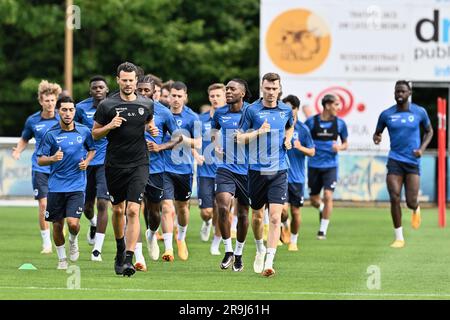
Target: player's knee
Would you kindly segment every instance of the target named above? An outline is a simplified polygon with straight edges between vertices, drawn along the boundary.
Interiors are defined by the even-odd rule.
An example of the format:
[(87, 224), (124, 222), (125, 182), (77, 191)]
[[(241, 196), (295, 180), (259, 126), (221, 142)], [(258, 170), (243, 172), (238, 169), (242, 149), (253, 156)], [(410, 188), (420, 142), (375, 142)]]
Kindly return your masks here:
[(396, 203), (400, 203), (400, 193), (391, 191), (389, 192), (390, 200), (391, 202)]
[(79, 221), (68, 221), (70, 220), (67, 221), (68, 227), (69, 229), (72, 234), (77, 233), (78, 233), (79, 223)]
[(139, 207), (133, 207), (135, 206), (127, 208), (127, 217), (130, 218), (134, 218), (139, 217)]
[(407, 199), (406, 202), (407, 207), (412, 210), (416, 210), (418, 206), (418, 203), (417, 198), (412, 198), (414, 199)]
[(113, 214), (117, 216), (121, 216), (125, 214), (123, 213), (125, 213), (123, 208), (118, 206), (114, 206), (116, 207), (113, 207)]
[(106, 213), (108, 208), (108, 201), (103, 199), (98, 199), (97, 202), (97, 211), (102, 213)]
[(281, 224), (281, 216), (277, 215), (271, 215), (269, 218), (269, 220), (270, 224), (274, 224), (276, 226), (280, 226)]

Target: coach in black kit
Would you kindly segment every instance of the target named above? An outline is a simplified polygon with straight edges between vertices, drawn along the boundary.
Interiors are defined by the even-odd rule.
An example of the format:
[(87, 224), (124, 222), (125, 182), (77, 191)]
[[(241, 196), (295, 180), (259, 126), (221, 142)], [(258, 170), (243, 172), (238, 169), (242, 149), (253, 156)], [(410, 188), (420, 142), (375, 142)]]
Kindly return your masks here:
[[(153, 135), (157, 133), (153, 123), (153, 100), (135, 94), (137, 82), (137, 67), (130, 62), (120, 64), (117, 70), (117, 81), (121, 90), (107, 98), (100, 103), (94, 116), (94, 123), (92, 134), (95, 140), (107, 137), (108, 143), (105, 162), (105, 171), (108, 189), (113, 207), (112, 220), (117, 247), (115, 262), (115, 273), (130, 276), (136, 272), (132, 262), (134, 251), (140, 228), (139, 219), (140, 206), (148, 177), (149, 159), (144, 132), (147, 128)], [(127, 217), (126, 235), (124, 230), (125, 222), (125, 212)], [(123, 237), (126, 236), (126, 245)]]

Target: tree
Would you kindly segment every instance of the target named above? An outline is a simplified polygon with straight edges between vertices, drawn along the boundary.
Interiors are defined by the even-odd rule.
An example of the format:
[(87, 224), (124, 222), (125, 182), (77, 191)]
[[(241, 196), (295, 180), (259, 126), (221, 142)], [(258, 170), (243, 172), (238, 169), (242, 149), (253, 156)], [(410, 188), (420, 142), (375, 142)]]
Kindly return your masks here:
[[(228, 1), (162, 0), (112, 0), (99, 2), (84, 0), (73, 1), (81, 9), (81, 29), (74, 29), (74, 98), (78, 101), (85, 98), (88, 92), (88, 79), (95, 74), (106, 75), (112, 89), (116, 89), (115, 74), (117, 65), (124, 61), (130, 61), (141, 66), (148, 73), (156, 74), (165, 80), (172, 79), (184, 81), (189, 88), (189, 104), (194, 110), (207, 101), (206, 87), (213, 82), (223, 82), (234, 77), (239, 77), (247, 80), (254, 93), (258, 91), (259, 23), (259, 0)], [(48, 1), (0, 0), (0, 80), (2, 84), (0, 91), (0, 135), (19, 135), (25, 119), (31, 112), (39, 110), (36, 100), (37, 85), (41, 79), (63, 83), (65, 7), (58, 1)], [(19, 116), (10, 117), (12, 108), (20, 108)]]

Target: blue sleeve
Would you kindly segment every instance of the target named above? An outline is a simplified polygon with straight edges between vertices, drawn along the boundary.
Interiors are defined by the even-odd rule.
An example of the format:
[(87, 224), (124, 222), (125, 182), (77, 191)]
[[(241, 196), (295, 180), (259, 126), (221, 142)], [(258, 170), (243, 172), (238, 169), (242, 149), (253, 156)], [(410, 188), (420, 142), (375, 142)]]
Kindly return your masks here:
[(348, 136), (348, 132), (346, 124), (343, 120), (339, 119), (340, 128), (339, 129), (339, 135), (341, 139), (341, 141), (347, 140)]
[(90, 131), (87, 129), (85, 132), (85, 139), (84, 143), (85, 147), (88, 151), (92, 151), (97, 149), (96, 148), (94, 140)]
[(306, 128), (307, 126), (310, 131), (313, 129), (313, 117), (311, 117), (307, 119), (304, 124), (305, 124)]
[(25, 123), (24, 130), (23, 128), (22, 134), (21, 136), (23, 140), (27, 141), (31, 139), (34, 135), (34, 131), (33, 131), (31, 118), (28, 118)]
[(214, 130), (215, 129), (219, 130), (221, 128), (218, 117), (218, 112), (216, 111), (213, 116), (212, 120), (211, 121), (211, 126)]
[(241, 118), (239, 125), (239, 130), (243, 132), (245, 132), (252, 128), (253, 122), (252, 120), (250, 108), (246, 108), (242, 117)]
[(190, 124), (189, 131), (191, 135), (192, 138), (197, 138), (202, 136), (202, 123), (199, 119), (198, 115), (196, 114), (192, 114), (192, 119)]
[(288, 120), (285, 127), (287, 129), (291, 128), (293, 126), (294, 122), (292, 109), (290, 109), (288, 113)]
[(52, 140), (52, 135), (47, 132), (44, 136), (40, 143), (39, 147), (36, 154), (38, 156), (36, 157), (45, 156), (51, 156), (52, 145), (53, 138)]
[(84, 124), (82, 120), (83, 120), (82, 113), (82, 108), (81, 110), (80, 105), (77, 105), (76, 108), (76, 112), (74, 117), (74, 121), (77, 122)]
[(307, 148), (314, 148), (315, 146), (309, 129), (305, 126), (302, 131), (303, 134), (302, 135), (301, 144)]
[(428, 128), (431, 124), (429, 117), (426, 110), (423, 108), (421, 108), (421, 119), (420, 123), (424, 128)]
[(386, 119), (385, 112), (382, 112), (379, 117), (376, 127), (376, 132), (383, 132), (383, 131), (386, 126)]
[(167, 130), (171, 135), (178, 129), (178, 126), (172, 113), (171, 112), (167, 112), (165, 116), (165, 120), (163, 132), (164, 134)]

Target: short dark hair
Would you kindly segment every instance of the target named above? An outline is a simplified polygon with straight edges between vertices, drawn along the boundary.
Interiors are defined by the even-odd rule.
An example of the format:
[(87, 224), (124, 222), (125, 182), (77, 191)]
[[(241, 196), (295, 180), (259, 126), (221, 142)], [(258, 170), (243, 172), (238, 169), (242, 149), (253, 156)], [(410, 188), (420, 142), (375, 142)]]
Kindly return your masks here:
[(59, 98), (58, 99), (56, 103), (56, 107), (54, 108), (59, 109), (62, 103), (73, 103), (75, 107), (75, 105), (74, 100), (69, 96), (62, 96)]
[(161, 90), (164, 89), (168, 90), (166, 91), (170, 91), (170, 90), (174, 82), (173, 80), (169, 80), (165, 82), (164, 82), (161, 88)]
[(184, 90), (187, 94), (187, 88), (186, 84), (180, 81), (176, 81), (172, 84), (171, 89), (180, 90)]
[(275, 73), (267, 73), (263, 76), (262, 81), (262, 83), (265, 79), (266, 80), (270, 82), (273, 82), (278, 80), (279, 81), (281, 82), (281, 79), (279, 74)]
[(118, 77), (121, 71), (127, 72), (129, 73), (134, 71), (136, 74), (137, 76), (138, 74), (138, 68), (133, 63), (129, 62), (125, 62), (121, 64), (120, 64), (117, 69), (117, 75)]
[(288, 103), (287, 102), (291, 104), (294, 109), (298, 109), (300, 106), (301, 102), (299, 98), (297, 96), (293, 95), (289, 95), (282, 99), (283, 104), (284, 103)]
[(395, 83), (395, 87), (399, 85), (403, 85), (407, 86), (410, 91), (411, 89), (411, 87), (409, 82), (405, 80), (399, 80)]
[(108, 86), (107, 81), (103, 76), (99, 75), (95, 75), (91, 77), (89, 81), (89, 85), (91, 85), (93, 81), (94, 82), (99, 81), (103, 81)]
[(327, 94), (322, 98), (321, 103), (322, 105), (325, 109), (326, 104), (332, 103), (336, 101), (337, 99), (338, 98), (334, 95), (330, 94)]
[(150, 77), (153, 81), (156, 87), (157, 86), (161, 88), (163, 84), (162, 81), (162, 79), (153, 74), (147, 74), (146, 76)]
[(245, 94), (243, 98), (244, 101), (249, 102), (252, 96), (252, 94), (249, 88), (247, 81), (239, 78), (235, 78), (231, 80), (230, 80), (238, 83), (245, 87)]
[(150, 85), (154, 90), (155, 83), (153, 77), (149, 75), (147, 75), (140, 77), (138, 80), (138, 84), (141, 83), (146, 83), (150, 84)]

